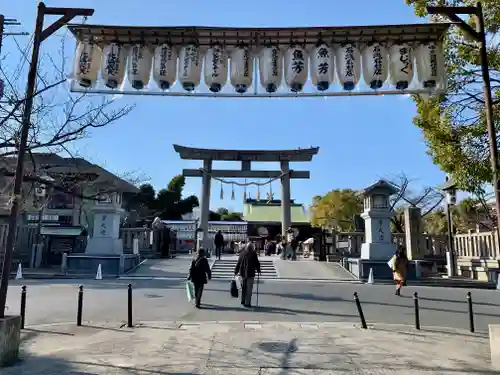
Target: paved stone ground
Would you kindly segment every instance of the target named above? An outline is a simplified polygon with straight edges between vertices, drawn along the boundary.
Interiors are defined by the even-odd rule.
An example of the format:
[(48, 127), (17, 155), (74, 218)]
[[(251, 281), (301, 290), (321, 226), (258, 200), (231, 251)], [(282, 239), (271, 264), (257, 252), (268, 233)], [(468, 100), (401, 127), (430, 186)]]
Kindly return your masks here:
[(127, 274), (126, 276), (139, 277), (150, 277), (173, 278), (186, 278), (188, 273), (192, 258), (192, 255), (185, 255), (183, 254), (171, 259), (148, 259), (134, 271)]
[(337, 263), (329, 263), (317, 262), (313, 260), (304, 259), (299, 257), (296, 261), (283, 260), (273, 257), (280, 278), (286, 279), (307, 280), (356, 280), (354, 276), (344, 269)]
[[(420, 315), (422, 327), (443, 326), (461, 329), (468, 329), (468, 319), (466, 297), (467, 289), (454, 289), (413, 286), (404, 289), (402, 298), (394, 295), (394, 286), (341, 283), (326, 283), (271, 281), (261, 281), (259, 288), (259, 307), (249, 310), (242, 308), (238, 301), (229, 296), (229, 280), (212, 281), (206, 287), (202, 301), (206, 308), (198, 311), (186, 300), (185, 280), (58, 280), (54, 281), (36, 280), (24, 280), (10, 284), (7, 300), (9, 314), (19, 314), (21, 285), (27, 285), (27, 299), (26, 322), (27, 326), (49, 323), (75, 322), (76, 316), (78, 286), (81, 282), (84, 286), (83, 320), (91, 322), (114, 321), (125, 321), (127, 314), (127, 283), (133, 283), (133, 295), (134, 322), (153, 321), (240, 321), (245, 320), (307, 322), (360, 322), (353, 299), (353, 293), (358, 292), (367, 322), (374, 323), (414, 324), (413, 292), (418, 292), (420, 299)], [(488, 324), (500, 323), (500, 292), (493, 290), (472, 290), (476, 330), (487, 332)], [(254, 294), (253, 304), (257, 302)]]
[(381, 374), (415, 375), (419, 374), (466, 375), (493, 374), (489, 361), (487, 336), (454, 330), (416, 331), (406, 326), (388, 325), (376, 325), (365, 331), (353, 324), (343, 323), (316, 324), (239, 322), (235, 323), (214, 322), (193, 324), (149, 322), (140, 327), (119, 329), (119, 324), (77, 328), (65, 325), (35, 327), (23, 333), (23, 361), (13, 367), (1, 370), (2, 375), (52, 375), (71, 374), (75, 375), (124, 374), (236, 374), (240, 375), (253, 374), (301, 374), (305, 375), (338, 374)]

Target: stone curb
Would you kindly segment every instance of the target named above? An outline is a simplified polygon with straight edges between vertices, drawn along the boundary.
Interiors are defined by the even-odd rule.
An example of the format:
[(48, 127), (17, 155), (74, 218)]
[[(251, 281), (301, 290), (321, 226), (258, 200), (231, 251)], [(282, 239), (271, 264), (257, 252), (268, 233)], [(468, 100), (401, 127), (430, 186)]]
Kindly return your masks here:
[[(492, 290), (497, 289), (495, 285), (491, 283), (470, 282), (442, 282), (438, 280), (413, 280), (408, 282), (408, 286), (412, 286), (439, 287), (459, 288), (464, 289), (475, 289)], [(368, 282), (364, 280), (359, 280), (363, 283), (369, 285), (394, 285), (394, 280), (377, 280), (372, 284), (368, 284)]]
[[(100, 329), (105, 330), (110, 328), (119, 329), (126, 331), (132, 331), (135, 329), (143, 329), (176, 326), (177, 329), (183, 329), (182, 326), (186, 329), (210, 325), (240, 326), (244, 329), (253, 329), (262, 328), (262, 326), (285, 326), (291, 329), (306, 329), (310, 330), (342, 328), (347, 329), (362, 329), (360, 323), (346, 322), (301, 322), (259, 321), (244, 320), (240, 321), (144, 321), (138, 322), (132, 328), (128, 328), (125, 322), (83, 322), (82, 327), (77, 327), (75, 322), (62, 322), (31, 325), (26, 326), (25, 330), (34, 330), (38, 328), (51, 327), (72, 327), (75, 329), (82, 329), (89, 328), (98, 330)], [(488, 337), (488, 332), (484, 331), (477, 331), (472, 333), (467, 330), (440, 326), (427, 326), (423, 327), (419, 330), (415, 329), (413, 325), (403, 324), (377, 323), (367, 322), (367, 331), (381, 329), (398, 329), (405, 332), (411, 332), (449, 334), (460, 334), (471, 337)], [(400, 332), (394, 331), (395, 335)]]

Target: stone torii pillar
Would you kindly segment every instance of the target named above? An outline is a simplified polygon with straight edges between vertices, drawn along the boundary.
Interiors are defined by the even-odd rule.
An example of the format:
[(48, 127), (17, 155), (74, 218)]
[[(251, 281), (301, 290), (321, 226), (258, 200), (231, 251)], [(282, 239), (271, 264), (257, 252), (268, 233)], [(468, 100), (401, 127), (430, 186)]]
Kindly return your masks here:
[(204, 172), (202, 175), (202, 185), (201, 189), (200, 210), (200, 221), (199, 228), (202, 229), (201, 234), (201, 238), (198, 239), (198, 248), (202, 247), (206, 250), (211, 249), (213, 244), (211, 244), (208, 234), (208, 225), (210, 209), (211, 178), (210, 174), (212, 170), (212, 159), (203, 159), (203, 168)]
[(289, 161), (281, 161), (280, 163), (282, 176), (281, 179), (281, 198), (282, 220), (282, 235), (285, 236), (287, 230), (291, 225), (291, 204), (290, 181), (290, 176)]

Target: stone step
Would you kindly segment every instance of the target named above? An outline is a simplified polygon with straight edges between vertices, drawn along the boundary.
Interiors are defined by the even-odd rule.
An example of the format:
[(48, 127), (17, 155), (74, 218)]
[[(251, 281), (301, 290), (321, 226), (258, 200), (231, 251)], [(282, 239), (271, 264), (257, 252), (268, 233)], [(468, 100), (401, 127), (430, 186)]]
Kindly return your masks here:
[[(217, 279), (229, 279), (234, 277), (234, 269), (237, 263), (237, 259), (223, 259), (219, 260), (216, 260), (212, 267), (212, 278)], [(273, 261), (267, 260), (265, 261), (261, 261), (261, 270), (262, 272), (261, 277), (265, 278), (274, 279), (279, 278)]]

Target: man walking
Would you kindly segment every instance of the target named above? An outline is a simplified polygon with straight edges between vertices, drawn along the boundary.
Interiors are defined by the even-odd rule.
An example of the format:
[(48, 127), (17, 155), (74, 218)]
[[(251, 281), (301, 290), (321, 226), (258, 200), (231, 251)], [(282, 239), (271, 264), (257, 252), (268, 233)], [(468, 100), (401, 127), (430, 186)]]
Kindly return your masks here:
[(219, 261), (221, 258), (221, 256), (222, 250), (224, 246), (224, 238), (220, 230), (215, 234), (214, 242), (216, 253), (216, 257)]
[(205, 252), (203, 248), (200, 248), (198, 252), (197, 258), (192, 261), (191, 266), (189, 272), (188, 280), (192, 281), (194, 285), (195, 293), (195, 304), (196, 308), (201, 308), (201, 300), (203, 292), (204, 286), (207, 282), (207, 277), (209, 281), (211, 278), (211, 270), (208, 261), (205, 256)]
[(260, 263), (253, 243), (249, 242), (246, 247), (246, 248), (240, 255), (234, 271), (234, 276), (240, 275), (242, 279), (241, 286), (242, 284), (241, 304), (249, 309), (251, 307), (251, 303), (253, 288), (254, 280), (256, 273), (260, 274), (261, 272)]

